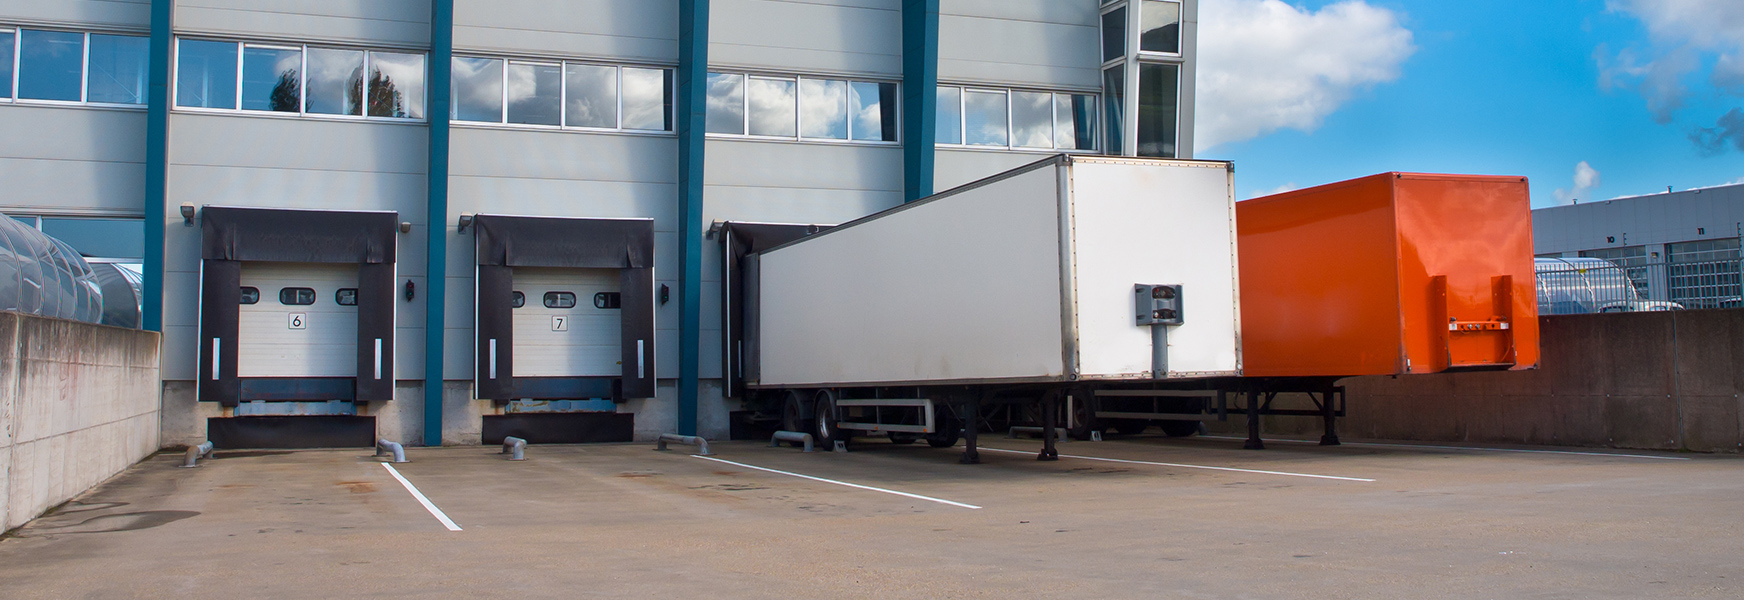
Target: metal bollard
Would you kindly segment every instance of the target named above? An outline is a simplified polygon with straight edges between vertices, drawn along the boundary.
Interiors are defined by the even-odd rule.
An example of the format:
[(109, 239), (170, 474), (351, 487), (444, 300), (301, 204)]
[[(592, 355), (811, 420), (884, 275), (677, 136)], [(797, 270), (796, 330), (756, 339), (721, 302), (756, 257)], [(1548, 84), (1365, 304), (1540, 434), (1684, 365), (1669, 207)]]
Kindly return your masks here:
[(520, 461), (525, 460), (524, 452), (527, 442), (523, 439), (510, 436), (504, 438), (504, 447), (501, 454), (513, 454), (508, 460), (515, 461)]
[(405, 457), (404, 447), (399, 443), (383, 439), (379, 439), (377, 445), (377, 451), (375, 456), (382, 456), (385, 454), (391, 453), (393, 463), (404, 463), (409, 462)]
[(705, 456), (711, 456), (707, 440), (697, 436), (684, 436), (676, 434), (662, 434), (657, 441), (657, 451), (666, 451), (668, 443), (674, 443), (690, 445), (695, 445), (699, 447), (698, 455)]
[(212, 442), (207, 441), (195, 446), (189, 447), (187, 450), (185, 461), (180, 467), (185, 468), (191, 468), (199, 466), (197, 462), (198, 459), (209, 455), (214, 449)]
[(782, 441), (803, 443), (803, 452), (815, 452), (814, 443), (814, 439), (811, 434), (805, 433), (786, 431), (776, 431), (772, 437), (770, 443), (770, 447), (778, 447)]

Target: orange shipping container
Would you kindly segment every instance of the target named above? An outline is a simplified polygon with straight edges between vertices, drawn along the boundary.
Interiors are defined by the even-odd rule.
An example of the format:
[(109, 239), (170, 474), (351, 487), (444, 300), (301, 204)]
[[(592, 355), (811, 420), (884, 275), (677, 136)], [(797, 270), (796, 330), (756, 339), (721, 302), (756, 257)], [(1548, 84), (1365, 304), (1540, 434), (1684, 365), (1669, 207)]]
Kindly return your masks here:
[(1252, 377), (1381, 375), (1442, 372), (1451, 368), (1537, 368), (1539, 353), (1529, 192), (1526, 178), (1389, 173), (1241, 202), (1237, 205), (1244, 375)]

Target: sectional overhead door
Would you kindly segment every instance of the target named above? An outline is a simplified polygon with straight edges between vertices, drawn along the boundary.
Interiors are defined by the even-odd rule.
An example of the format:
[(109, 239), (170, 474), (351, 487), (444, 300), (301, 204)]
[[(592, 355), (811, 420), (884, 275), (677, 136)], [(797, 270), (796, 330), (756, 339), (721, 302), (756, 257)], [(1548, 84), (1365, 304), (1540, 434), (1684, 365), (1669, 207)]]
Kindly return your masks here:
[(512, 309), (514, 356), (513, 377), (619, 377), (622, 373), (622, 318), (619, 269), (602, 269), (515, 267), (513, 271), (513, 288), (516, 294)]
[[(238, 355), (237, 376), (244, 378), (348, 378), (358, 376), (358, 265), (348, 264), (248, 262), (241, 267), (241, 301), (239, 309)], [(376, 348), (365, 348), (366, 352), (377, 352)]]

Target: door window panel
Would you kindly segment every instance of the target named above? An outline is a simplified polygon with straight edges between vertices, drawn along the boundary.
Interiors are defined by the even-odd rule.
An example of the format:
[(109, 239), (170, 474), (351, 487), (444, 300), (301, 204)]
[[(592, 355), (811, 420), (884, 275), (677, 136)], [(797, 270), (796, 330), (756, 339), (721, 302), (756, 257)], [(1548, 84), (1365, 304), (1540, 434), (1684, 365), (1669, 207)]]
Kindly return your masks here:
[(306, 98), (306, 113), (360, 116), (362, 111), (364, 72), (364, 51), (311, 48), (307, 51)]
[(80, 102), (83, 73), (85, 35), (81, 33), (24, 29), (20, 31), (20, 45), (18, 67), (18, 98)]
[(618, 69), (614, 67), (582, 64), (568, 64), (566, 68), (566, 125), (576, 127), (613, 128), (618, 127)]
[(247, 110), (282, 112), (301, 112), (302, 52), (297, 49), (268, 48), (245, 46), (243, 52), (242, 109)]

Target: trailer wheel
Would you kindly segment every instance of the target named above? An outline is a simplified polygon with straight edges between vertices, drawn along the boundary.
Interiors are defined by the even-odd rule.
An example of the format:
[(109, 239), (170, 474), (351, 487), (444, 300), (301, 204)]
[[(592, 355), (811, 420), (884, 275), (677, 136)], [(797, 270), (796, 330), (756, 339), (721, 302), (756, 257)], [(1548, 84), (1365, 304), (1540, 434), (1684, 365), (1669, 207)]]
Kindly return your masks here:
[(939, 449), (950, 448), (957, 444), (961, 436), (960, 432), (953, 427), (947, 427), (946, 430), (933, 433), (925, 436), (926, 441), (930, 447)]
[(814, 434), (818, 445), (827, 448), (833, 447), (835, 441), (847, 442), (849, 438), (849, 432), (838, 428), (834, 400), (834, 394), (828, 390), (823, 390), (818, 392), (815, 403)]
[[(809, 419), (805, 418), (805, 405), (796, 391), (788, 391), (784, 397), (782, 412), (782, 430), (796, 432), (806, 432), (812, 429)], [(797, 443), (789, 443), (797, 447), (803, 444)]]
[(1099, 424), (1095, 416), (1096, 408), (1093, 404), (1094, 396), (1087, 392), (1073, 392), (1074, 399), (1071, 418), (1072, 427), (1067, 430), (1067, 434), (1071, 439), (1079, 441), (1087, 441), (1092, 439), (1092, 431), (1106, 430), (1106, 424)]
[(914, 434), (894, 432), (890, 432), (886, 435), (893, 444), (902, 445), (914, 444), (920, 438)]
[(1113, 428), (1120, 434), (1129, 436), (1142, 434), (1150, 425), (1149, 421), (1134, 419), (1120, 419), (1113, 422)]
[(1199, 431), (1200, 425), (1199, 421), (1166, 420), (1158, 423), (1162, 431), (1169, 437), (1188, 437), (1196, 435)]

